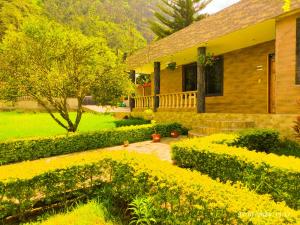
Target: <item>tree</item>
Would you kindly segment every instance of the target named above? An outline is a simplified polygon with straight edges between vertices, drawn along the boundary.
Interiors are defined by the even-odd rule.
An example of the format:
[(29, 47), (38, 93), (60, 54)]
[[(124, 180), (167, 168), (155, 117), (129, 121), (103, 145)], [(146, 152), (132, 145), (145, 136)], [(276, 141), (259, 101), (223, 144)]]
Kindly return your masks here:
[(164, 38), (165, 37), (188, 26), (194, 22), (203, 19), (206, 15), (199, 13), (213, 0), (161, 0), (163, 4), (157, 7), (161, 10), (154, 13), (156, 20), (150, 21), (150, 25), (151, 29), (156, 35), (158, 39)]
[(3, 37), (8, 29), (19, 30), (24, 20), (25, 19), (29, 16), (33, 15), (37, 15), (41, 13), (41, 9), (38, 5), (37, 2), (35, 2), (31, 0), (3, 0), (1, 1), (0, 2), (0, 42)]
[(45, 14), (50, 18), (58, 22), (79, 30), (85, 35), (105, 38), (110, 48), (120, 55), (125, 53), (130, 54), (134, 51), (143, 47), (146, 45), (146, 40), (137, 29), (135, 24), (129, 16), (129, 6), (127, 0), (107, 0), (103, 1), (95, 0), (63, 0), (65, 1), (57, 0), (43, 0), (43, 7), (45, 10)]
[[(124, 86), (130, 87), (130, 81), (127, 75), (123, 70), (116, 55), (109, 49), (104, 39), (92, 37), (88, 37), (77, 31), (72, 30), (55, 22), (33, 17), (25, 21), (20, 31), (9, 31), (4, 38), (0, 48), (1, 78), (8, 94), (3, 96), (11, 97), (17, 95), (25, 95), (31, 97), (44, 107), (55, 121), (69, 132), (76, 132), (83, 113), (82, 104), (84, 97), (91, 92), (100, 96), (105, 92), (106, 98), (97, 98), (101, 103), (114, 102), (122, 95), (127, 94), (128, 88), (123, 89)], [(70, 117), (67, 100), (70, 96), (77, 99), (78, 104), (76, 118), (73, 122)], [(105, 85), (96, 84), (100, 81), (105, 81)], [(110, 80), (116, 80), (118, 77), (118, 85)], [(114, 93), (106, 91), (112, 89)], [(53, 113), (57, 111), (59, 116)]]

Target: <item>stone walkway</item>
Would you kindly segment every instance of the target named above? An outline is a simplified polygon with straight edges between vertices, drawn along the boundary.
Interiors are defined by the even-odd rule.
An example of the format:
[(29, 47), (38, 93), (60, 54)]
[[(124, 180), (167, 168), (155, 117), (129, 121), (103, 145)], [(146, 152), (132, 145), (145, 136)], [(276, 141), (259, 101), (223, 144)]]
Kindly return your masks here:
[(154, 143), (151, 141), (147, 141), (135, 143), (130, 144), (128, 147), (120, 146), (105, 148), (105, 150), (125, 150), (132, 151), (145, 154), (149, 154), (157, 156), (160, 160), (172, 162), (171, 155), (171, 143), (187, 138), (186, 136), (181, 136), (177, 138), (164, 138), (158, 143)]

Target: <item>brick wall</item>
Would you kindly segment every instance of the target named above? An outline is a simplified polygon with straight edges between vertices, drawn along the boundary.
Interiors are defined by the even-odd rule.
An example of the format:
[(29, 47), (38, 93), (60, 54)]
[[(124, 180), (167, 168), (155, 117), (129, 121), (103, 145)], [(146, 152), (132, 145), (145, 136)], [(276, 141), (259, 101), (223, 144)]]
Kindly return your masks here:
[[(212, 97), (206, 97), (206, 104), (207, 112), (212, 113), (226, 112), (227, 113), (268, 113), (268, 55), (275, 52), (275, 41), (265, 43), (247, 48), (224, 54), (224, 96)], [(165, 70), (161, 71), (161, 93), (167, 93), (182, 92), (182, 67), (180, 66), (175, 71)]]
[(296, 103), (300, 98), (300, 85), (295, 85), (296, 67), (296, 18), (300, 16), (300, 14), (295, 15), (283, 18), (277, 21), (276, 26), (276, 113), (296, 113), (300, 112), (300, 106)]

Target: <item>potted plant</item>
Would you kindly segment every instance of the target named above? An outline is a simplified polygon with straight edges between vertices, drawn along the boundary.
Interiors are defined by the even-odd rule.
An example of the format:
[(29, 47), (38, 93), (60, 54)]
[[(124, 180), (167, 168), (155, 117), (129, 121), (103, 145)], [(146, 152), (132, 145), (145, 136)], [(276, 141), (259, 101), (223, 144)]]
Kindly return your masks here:
[(129, 145), (129, 141), (127, 140), (125, 141), (124, 142), (123, 146), (126, 147), (130, 146)]
[(151, 123), (153, 126), (154, 124), (154, 134), (151, 135), (152, 137), (153, 142), (158, 143), (156, 142), (160, 142), (161, 138), (161, 135), (157, 133), (156, 125), (156, 121), (152, 120)]
[(171, 137), (174, 138), (178, 138), (180, 134), (178, 131), (174, 130), (172, 131), (171, 132)]
[(175, 70), (177, 66), (176, 62), (170, 62), (172, 63), (168, 63), (167, 68), (168, 69), (172, 71), (174, 71)]

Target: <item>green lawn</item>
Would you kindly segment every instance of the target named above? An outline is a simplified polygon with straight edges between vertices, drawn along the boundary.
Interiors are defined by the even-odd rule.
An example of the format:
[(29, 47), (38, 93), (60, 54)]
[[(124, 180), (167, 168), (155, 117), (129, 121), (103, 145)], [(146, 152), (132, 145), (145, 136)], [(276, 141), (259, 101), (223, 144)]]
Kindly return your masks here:
[[(67, 132), (62, 128), (51, 118), (49, 114), (45, 113), (29, 113), (7, 112), (0, 112), (0, 141), (12, 139), (23, 138), (37, 136), (49, 136), (63, 134)], [(109, 115), (96, 114), (90, 113), (85, 113), (82, 118), (81, 122), (79, 126), (78, 132), (96, 131), (105, 128), (111, 128), (116, 127), (114, 123), (115, 119)], [(72, 118), (75, 118), (76, 113), (71, 113)]]

